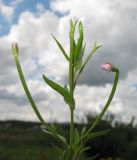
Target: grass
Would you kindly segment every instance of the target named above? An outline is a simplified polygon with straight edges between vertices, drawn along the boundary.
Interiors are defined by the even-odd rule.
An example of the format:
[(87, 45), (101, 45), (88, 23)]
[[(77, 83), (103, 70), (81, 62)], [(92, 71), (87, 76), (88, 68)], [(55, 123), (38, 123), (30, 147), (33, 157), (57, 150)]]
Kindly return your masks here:
[[(42, 131), (39, 123), (20, 122), (16, 121), (8, 121), (6, 122), (0, 122), (0, 160), (57, 160), (57, 156), (58, 154), (56, 150), (52, 147), (51, 143), (57, 144), (59, 142), (54, 139), (43, 132)], [(65, 127), (65, 132), (69, 131), (69, 127)], [(61, 128), (60, 127), (60, 132), (62, 132)]]

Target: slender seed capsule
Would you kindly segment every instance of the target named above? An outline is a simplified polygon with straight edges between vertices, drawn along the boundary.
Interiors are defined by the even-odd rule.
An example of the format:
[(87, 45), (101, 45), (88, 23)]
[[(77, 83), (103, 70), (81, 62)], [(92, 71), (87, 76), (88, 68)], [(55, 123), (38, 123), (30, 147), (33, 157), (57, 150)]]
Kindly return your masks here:
[(19, 49), (18, 46), (17, 42), (13, 42), (12, 45), (12, 50), (14, 55), (17, 56), (18, 56)]

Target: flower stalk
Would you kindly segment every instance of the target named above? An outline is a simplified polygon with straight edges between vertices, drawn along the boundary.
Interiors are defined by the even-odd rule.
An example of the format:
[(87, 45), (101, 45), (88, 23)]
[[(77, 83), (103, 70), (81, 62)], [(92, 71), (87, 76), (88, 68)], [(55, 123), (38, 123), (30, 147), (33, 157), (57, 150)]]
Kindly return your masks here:
[[(97, 125), (98, 123), (99, 125), (99, 123), (106, 112), (113, 98), (117, 87), (119, 76), (119, 70), (117, 68), (113, 67), (112, 70), (108, 70), (111, 71), (113, 71), (115, 76), (112, 89), (108, 99), (104, 107), (103, 108), (103, 109), (94, 122), (90, 127), (83, 137), (82, 138), (83, 140), (85, 136), (86, 137)], [(108, 71), (107, 69), (106, 71)]]
[(12, 45), (12, 50), (14, 57), (17, 69), (20, 79), (22, 83), (22, 85), (24, 89), (30, 103), (35, 113), (42, 124), (47, 127), (47, 125), (41, 115), (37, 108), (37, 107), (31, 95), (25, 80), (21, 67), (19, 62), (18, 57), (19, 52), (18, 45), (15, 41)]

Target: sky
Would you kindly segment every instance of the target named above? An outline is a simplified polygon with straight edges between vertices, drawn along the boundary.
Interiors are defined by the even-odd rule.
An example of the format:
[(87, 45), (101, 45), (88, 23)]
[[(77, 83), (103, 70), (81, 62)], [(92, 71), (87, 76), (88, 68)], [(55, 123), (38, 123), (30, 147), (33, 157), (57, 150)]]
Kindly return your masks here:
[(42, 74), (44, 74), (62, 85), (68, 83), (68, 64), (61, 53), (51, 35), (51, 33), (55, 35), (65, 48), (68, 54), (69, 50), (69, 18), (77, 18), (83, 22), (84, 30), (84, 40), (86, 43), (85, 57), (87, 56), (96, 40), (103, 44), (103, 45), (96, 53), (89, 62), (82, 74), (78, 82), (75, 93), (76, 104), (75, 117), (75, 121), (84, 121), (87, 114), (95, 115), (100, 113), (110, 93), (112, 86), (114, 77), (113, 73), (108, 73), (101, 70), (100, 65), (105, 62), (110, 62), (119, 68), (120, 72), (120, 77), (117, 89), (113, 100), (106, 114), (113, 114), (118, 120), (129, 123), (134, 115), (137, 123), (137, 40), (137, 32), (136, 28), (137, 24), (137, 0), (84, 0), (27, 0), (0, 0), (0, 120), (13, 120), (38, 121), (27, 99), (18, 76), (17, 71), (11, 50), (11, 45), (15, 40), (19, 46), (19, 58), (26, 81), (39, 110), (46, 121), (51, 121), (66, 122), (70, 120), (69, 108), (64, 102), (62, 97), (47, 85), (42, 78)]

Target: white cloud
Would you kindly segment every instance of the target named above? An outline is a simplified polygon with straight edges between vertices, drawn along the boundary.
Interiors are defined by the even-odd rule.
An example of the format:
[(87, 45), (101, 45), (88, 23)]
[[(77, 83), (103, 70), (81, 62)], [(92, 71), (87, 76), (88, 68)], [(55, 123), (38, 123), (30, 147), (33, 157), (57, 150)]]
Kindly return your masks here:
[[(58, 28), (60, 24), (59, 20), (53, 13), (49, 12), (45, 12), (42, 16), (38, 17), (36, 17), (31, 13), (27, 11), (27, 12), (22, 13), (20, 17), (19, 24), (13, 26), (9, 34), (6, 38), (11, 44), (13, 40), (14, 41), (17, 41), (19, 44), (21, 53), (19, 54), (24, 56), (26, 62), (25, 61), (26, 65), (28, 61), (26, 61), (28, 58), (28, 60), (32, 58), (37, 59), (37, 60), (36, 64), (32, 59), (29, 63), (30, 65), (32, 64), (33, 65), (31, 71), (33, 70), (35, 73), (37, 65), (39, 65), (43, 67), (43, 71), (53, 77), (58, 79), (56, 76), (61, 77), (67, 74), (66, 73), (67, 64), (63, 61), (64, 59), (56, 45), (56, 44), (51, 35), (51, 33), (57, 33), (58, 36)], [(30, 66), (29, 68), (27, 64), (25, 67), (27, 68), (27, 72), (30, 73)], [(62, 70), (57, 70), (56, 68), (62, 68)]]
[(36, 9), (41, 13), (45, 11), (45, 8), (43, 4), (41, 3), (37, 3), (36, 5)]
[(0, 13), (7, 19), (5, 20), (11, 21), (14, 11), (14, 8), (10, 6), (8, 6), (2, 3), (0, 3)]

